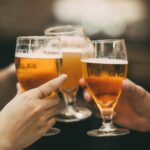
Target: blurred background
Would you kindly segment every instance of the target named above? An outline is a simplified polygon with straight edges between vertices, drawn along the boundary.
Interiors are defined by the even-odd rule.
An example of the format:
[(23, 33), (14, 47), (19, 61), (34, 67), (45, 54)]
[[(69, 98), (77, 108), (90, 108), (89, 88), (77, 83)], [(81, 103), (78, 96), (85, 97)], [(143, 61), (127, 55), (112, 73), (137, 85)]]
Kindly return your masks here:
[(73, 24), (77, 24), (83, 26), (87, 35), (92, 39), (113, 38), (125, 38), (126, 41), (129, 60), (129, 68), (128, 77), (148, 90), (150, 90), (150, 58), (149, 60), (150, 52), (150, 1), (146, 0), (0, 0), (0, 68), (2, 68), (14, 61), (14, 54), (16, 41), (16, 37), (22, 35), (42, 35), (44, 30), (48, 27), (56, 25)]
[[(14, 62), (14, 56), (16, 40), (16, 36), (27, 35), (43, 35), (45, 29), (51, 26), (69, 24), (82, 25), (84, 28), (87, 35), (92, 39), (117, 38), (125, 38), (127, 48), (129, 63), (128, 79), (129, 78), (149, 91), (150, 91), (150, 0), (0, 0), (0, 67), (1, 69), (5, 67), (10, 63)], [(146, 134), (140, 136), (136, 133), (127, 138), (130, 139), (137, 137), (137, 141), (141, 142), (142, 141), (141, 137), (150, 138), (150, 136)], [(136, 149), (137, 149), (141, 146), (137, 146)], [(5, 100), (8, 101), (9, 99)]]

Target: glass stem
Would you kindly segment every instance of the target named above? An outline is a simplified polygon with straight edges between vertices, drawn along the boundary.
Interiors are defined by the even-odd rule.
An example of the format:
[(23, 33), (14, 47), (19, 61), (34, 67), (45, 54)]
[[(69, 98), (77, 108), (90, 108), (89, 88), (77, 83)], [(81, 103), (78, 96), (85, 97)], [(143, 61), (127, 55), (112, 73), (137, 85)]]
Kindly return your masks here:
[(113, 125), (113, 120), (112, 122), (113, 116), (113, 110), (102, 110), (101, 112), (103, 123), (102, 121), (102, 125), (99, 130), (102, 131), (107, 131), (105, 132), (110, 131), (114, 131), (115, 129), (115, 127)]
[(70, 108), (75, 109), (75, 104), (76, 98), (75, 94), (70, 93), (72, 94), (64, 93), (63, 94), (65, 100), (66, 108), (68, 109), (72, 109)]

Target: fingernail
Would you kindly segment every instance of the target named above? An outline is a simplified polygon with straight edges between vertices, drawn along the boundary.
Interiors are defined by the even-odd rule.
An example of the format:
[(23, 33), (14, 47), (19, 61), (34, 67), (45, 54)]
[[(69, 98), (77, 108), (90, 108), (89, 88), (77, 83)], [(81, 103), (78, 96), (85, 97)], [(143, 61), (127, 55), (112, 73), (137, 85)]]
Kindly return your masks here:
[(79, 82), (82, 87), (86, 86), (85, 80), (82, 78), (79, 80)]
[(68, 77), (66, 76), (68, 75), (64, 74), (59, 75), (65, 79)]
[(91, 100), (91, 95), (87, 92), (85, 92), (84, 95), (87, 101), (90, 102)]

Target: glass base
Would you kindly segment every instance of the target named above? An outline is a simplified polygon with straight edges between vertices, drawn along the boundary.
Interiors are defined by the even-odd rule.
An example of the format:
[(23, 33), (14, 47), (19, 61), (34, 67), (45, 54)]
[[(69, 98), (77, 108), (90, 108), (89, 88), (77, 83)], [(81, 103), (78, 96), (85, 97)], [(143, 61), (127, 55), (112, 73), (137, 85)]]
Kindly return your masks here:
[(116, 128), (113, 130), (108, 131), (102, 130), (100, 129), (102, 128), (93, 130), (87, 132), (87, 135), (95, 137), (103, 137), (116, 136), (120, 136), (125, 135), (130, 133), (131, 132), (127, 129), (121, 128)]
[(46, 132), (44, 136), (51, 136), (56, 135), (60, 133), (60, 129), (56, 128), (52, 128), (50, 129)]
[(76, 122), (83, 120), (91, 116), (92, 113), (89, 109), (81, 107), (75, 107), (75, 108), (70, 106), (66, 108), (65, 108), (61, 113), (56, 116), (56, 120), (59, 122), (63, 122), (67, 123)]

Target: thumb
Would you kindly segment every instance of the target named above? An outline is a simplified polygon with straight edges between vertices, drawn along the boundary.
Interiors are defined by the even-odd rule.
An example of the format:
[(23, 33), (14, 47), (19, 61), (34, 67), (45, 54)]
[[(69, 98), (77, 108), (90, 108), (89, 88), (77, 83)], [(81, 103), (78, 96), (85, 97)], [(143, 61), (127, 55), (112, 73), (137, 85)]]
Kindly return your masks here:
[(84, 78), (81, 78), (79, 81), (80, 86), (82, 87), (86, 87), (86, 83)]
[(47, 95), (51, 95), (49, 94), (59, 88), (60, 85), (66, 80), (67, 76), (66, 74), (63, 74), (58, 77), (52, 80), (51, 80), (44, 84), (36, 88), (29, 91), (28, 93), (28, 95), (30, 91), (30, 94), (38, 98), (43, 98), (49, 96)]
[(125, 79), (122, 83), (122, 94), (124, 94), (128, 97), (136, 100), (143, 98), (146, 94), (147, 93), (146, 90), (145, 90), (141, 87), (138, 85), (127, 79)]

